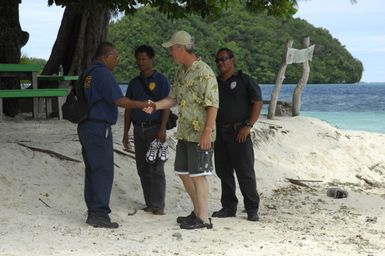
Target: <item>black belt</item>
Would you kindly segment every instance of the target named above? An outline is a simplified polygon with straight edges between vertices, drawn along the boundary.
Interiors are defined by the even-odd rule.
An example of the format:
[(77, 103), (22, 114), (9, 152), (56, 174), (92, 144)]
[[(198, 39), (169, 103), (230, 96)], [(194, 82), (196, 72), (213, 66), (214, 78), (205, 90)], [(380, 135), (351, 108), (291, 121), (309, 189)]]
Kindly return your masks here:
[(137, 121), (133, 121), (133, 124), (136, 126), (138, 126), (142, 128), (146, 128), (157, 125), (159, 125), (162, 123), (159, 121), (151, 121), (143, 122)]
[(221, 124), (220, 125), (223, 129), (227, 129), (231, 128), (235, 130), (236, 130), (244, 126), (244, 122), (237, 122), (237, 123)]

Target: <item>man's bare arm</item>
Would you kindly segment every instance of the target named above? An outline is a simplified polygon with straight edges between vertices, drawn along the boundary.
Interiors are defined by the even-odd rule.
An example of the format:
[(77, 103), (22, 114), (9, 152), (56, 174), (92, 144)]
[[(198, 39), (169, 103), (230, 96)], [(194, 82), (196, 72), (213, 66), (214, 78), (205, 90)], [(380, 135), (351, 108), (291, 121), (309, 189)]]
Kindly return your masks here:
[(217, 112), (218, 109), (216, 107), (210, 106), (206, 108), (206, 118), (204, 130), (201, 136), (199, 143), (200, 148), (203, 149), (210, 149), (211, 147), (212, 139), (211, 135), (214, 128)]
[(114, 104), (117, 106), (125, 108), (138, 108), (142, 109), (147, 107), (148, 105), (147, 101), (136, 101), (129, 99), (126, 97), (122, 97), (114, 101)]
[(168, 96), (168, 97), (165, 98), (159, 101), (155, 102), (156, 108), (157, 110), (164, 109), (169, 109), (174, 106), (176, 105), (176, 99), (173, 98)]

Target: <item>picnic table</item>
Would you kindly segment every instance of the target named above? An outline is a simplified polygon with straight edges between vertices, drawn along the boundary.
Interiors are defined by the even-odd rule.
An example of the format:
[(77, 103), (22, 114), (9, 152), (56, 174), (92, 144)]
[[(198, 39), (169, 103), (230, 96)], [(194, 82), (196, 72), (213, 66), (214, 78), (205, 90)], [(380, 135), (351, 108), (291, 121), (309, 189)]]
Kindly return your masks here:
[[(48, 110), (52, 109), (52, 105), (50, 102), (50, 98), (57, 98), (58, 105), (59, 111), (61, 111), (61, 101), (67, 93), (67, 89), (56, 87), (58, 88), (49, 88), (49, 90), (38, 88), (38, 80), (44, 79), (57, 81), (61, 82), (62, 81), (67, 81), (67, 79), (74, 80), (78, 78), (75, 76), (42, 76), (42, 78), (38, 78), (38, 72), (40, 71), (40, 67), (35, 64), (6, 64), (0, 63), (0, 84), (1, 82), (1, 77), (16, 78), (20, 80), (29, 80), (31, 83), (31, 88), (25, 89), (0, 90), (0, 121), (2, 118), (2, 98), (33, 98), (33, 108), (32, 112), (35, 119), (38, 115), (39, 111), (39, 98), (43, 98), (47, 99), (50, 104), (46, 104), (46, 112), (48, 117), (49, 112)], [(61, 118), (60, 112), (59, 119)], [(1, 89), (1, 83), (0, 86)]]
[(69, 81), (74, 81), (78, 80), (78, 76), (68, 75), (38, 75), (37, 77), (38, 81), (57, 81), (58, 83), (58, 87), (60, 88), (64, 88)]
[[(69, 82), (78, 80), (78, 76), (68, 75), (38, 75), (37, 78), (39, 82), (42, 81), (57, 81), (55, 89), (56, 88), (64, 89), (68, 89)], [(57, 104), (58, 108), (58, 118), (62, 120), (62, 115), (61, 106), (63, 102), (62, 102), (60, 98), (57, 99), (57, 102), (55, 102), (56, 100), (52, 101), (51, 98), (47, 98), (46, 101), (46, 108), (47, 113), (52, 113), (53, 104)]]

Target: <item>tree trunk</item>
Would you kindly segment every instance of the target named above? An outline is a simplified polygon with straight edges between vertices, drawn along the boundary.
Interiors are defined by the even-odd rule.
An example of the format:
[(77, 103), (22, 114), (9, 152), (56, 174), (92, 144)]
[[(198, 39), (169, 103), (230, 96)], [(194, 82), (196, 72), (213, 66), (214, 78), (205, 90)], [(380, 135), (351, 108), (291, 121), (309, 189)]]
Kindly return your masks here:
[(59, 66), (62, 65), (64, 70), (64, 75), (80, 75), (83, 70), (91, 63), (98, 45), (106, 39), (108, 24), (110, 17), (110, 11), (106, 8), (97, 4), (97, 0), (89, 1), (89, 6), (83, 11), (73, 4), (66, 7), (58, 34), (50, 56), (43, 70), (43, 74), (51, 74), (58, 73)]
[[(26, 44), (29, 38), (29, 34), (26, 32), (21, 30), (21, 27), (19, 21), (19, 1), (13, 0), (2, 0), (0, 4), (0, 63), (20, 63), (21, 47)], [(14, 117), (18, 112), (18, 107), (17, 100), (13, 99), (4, 99), (3, 101), (4, 107), (3, 105), (4, 114)], [(20, 88), (20, 83), (18, 79), (12, 78), (0, 78), (0, 89), (9, 89)]]
[[(61, 64), (63, 67), (64, 75), (80, 75), (84, 69), (90, 65), (95, 54), (97, 46), (106, 39), (108, 25), (110, 18), (110, 10), (98, 4), (96, 0), (91, 0), (83, 12), (76, 4), (67, 5), (65, 10), (63, 16), (56, 40), (52, 49), (51, 54), (41, 74), (49, 75), (57, 73)], [(43, 88), (55, 87), (56, 82), (46, 81), (40, 81), (38, 87)], [(57, 104), (53, 104), (53, 112), (59, 112), (56, 108)]]

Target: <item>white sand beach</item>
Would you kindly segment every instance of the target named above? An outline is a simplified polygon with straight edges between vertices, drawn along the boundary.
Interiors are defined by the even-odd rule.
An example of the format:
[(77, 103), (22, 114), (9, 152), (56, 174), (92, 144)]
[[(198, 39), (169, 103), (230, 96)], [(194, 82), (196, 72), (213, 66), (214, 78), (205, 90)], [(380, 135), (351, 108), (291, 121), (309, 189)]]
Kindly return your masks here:
[[(213, 219), (214, 228), (210, 230), (181, 230), (175, 221), (176, 217), (190, 213), (191, 205), (180, 181), (173, 171), (174, 149), (170, 150), (170, 158), (166, 163), (167, 187), (165, 216), (157, 216), (138, 210), (143, 207), (143, 195), (132, 154), (122, 154), (122, 111), (118, 123), (114, 128), (115, 164), (115, 179), (111, 199), (112, 219), (120, 224), (119, 230), (96, 229), (85, 224), (86, 209), (83, 197), (84, 168), (75, 126), (67, 121), (51, 120), (32, 121), (21, 118), (6, 118), (0, 125), (0, 255), (212, 255), (385, 255), (385, 134), (339, 130), (325, 122), (316, 119), (303, 117), (279, 117), (275, 120), (268, 120), (263, 116), (255, 126), (252, 135), (255, 146), (255, 162), (258, 190), (261, 195), (260, 221), (255, 223), (246, 220), (240, 191), (237, 218)], [(220, 181), (214, 174), (209, 180), (210, 185), (209, 206), (210, 214), (220, 208)], [(338, 187), (347, 190), (350, 195), (342, 200), (326, 197), (327, 188)], [(51, 150), (66, 157), (62, 159), (38, 150)], [(168, 131), (171, 148), (175, 148), (174, 131)], [(287, 178), (305, 180), (300, 185), (292, 184)]]

